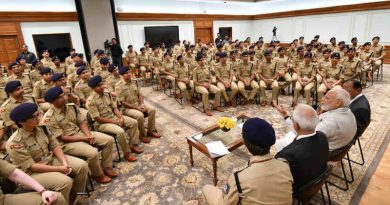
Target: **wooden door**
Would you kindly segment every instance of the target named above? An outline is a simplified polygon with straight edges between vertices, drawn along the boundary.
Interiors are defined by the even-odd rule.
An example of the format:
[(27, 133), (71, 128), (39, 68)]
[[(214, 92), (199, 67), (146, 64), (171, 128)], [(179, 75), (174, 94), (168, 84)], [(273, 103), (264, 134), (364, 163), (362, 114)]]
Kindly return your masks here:
[(6, 68), (9, 62), (15, 61), (20, 51), (19, 52), (20, 45), (18, 39), (16, 35), (11, 35), (9, 36), (0, 36), (0, 64), (4, 65)]
[(206, 43), (213, 42), (212, 37), (212, 28), (197, 28), (196, 31), (196, 42), (199, 39), (201, 39), (203, 43)]

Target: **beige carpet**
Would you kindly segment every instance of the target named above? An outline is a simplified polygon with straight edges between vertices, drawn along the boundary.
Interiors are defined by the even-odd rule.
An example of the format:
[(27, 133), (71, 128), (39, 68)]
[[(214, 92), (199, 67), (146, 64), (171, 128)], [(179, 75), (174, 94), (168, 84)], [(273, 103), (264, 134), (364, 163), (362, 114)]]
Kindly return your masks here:
[[(200, 190), (203, 185), (212, 183), (212, 170), (211, 161), (198, 151), (194, 151), (195, 166), (191, 167), (189, 163), (189, 153), (186, 138), (213, 124), (222, 116), (234, 116), (241, 112), (245, 112), (250, 115), (264, 118), (272, 123), (279, 138), (289, 131), (279, 113), (270, 106), (264, 108), (257, 105), (250, 105), (227, 109), (223, 114), (214, 112), (212, 117), (208, 117), (198, 111), (188, 104), (181, 105), (172, 98), (161, 92), (155, 91), (146, 86), (143, 91), (148, 103), (157, 107), (157, 127), (164, 136), (160, 139), (154, 139), (151, 144), (142, 144), (145, 152), (138, 156), (138, 162), (134, 163), (122, 162), (116, 165), (121, 175), (111, 183), (106, 185), (95, 185), (96, 190), (90, 198), (78, 200), (82, 203), (93, 204), (143, 204), (205, 204)], [(390, 78), (390, 66), (385, 66), (385, 76), (382, 82), (375, 82), (374, 86), (363, 90), (371, 103), (372, 115), (372, 122), (361, 139), (366, 161), (365, 166), (353, 165), (353, 170), (355, 177), (355, 181), (351, 186), (348, 192), (341, 191), (332, 186), (330, 188), (332, 200), (339, 204), (348, 204), (370, 165), (389, 130), (390, 124), (389, 118), (390, 114), (390, 88), (389, 84)], [(234, 168), (240, 167), (245, 165), (250, 156), (245, 148), (241, 147), (236, 151), (218, 160), (218, 186), (223, 187), (227, 178)], [(291, 96), (282, 96), (279, 102), (290, 110)], [(357, 147), (353, 147), (350, 158), (357, 159), (359, 155)]]

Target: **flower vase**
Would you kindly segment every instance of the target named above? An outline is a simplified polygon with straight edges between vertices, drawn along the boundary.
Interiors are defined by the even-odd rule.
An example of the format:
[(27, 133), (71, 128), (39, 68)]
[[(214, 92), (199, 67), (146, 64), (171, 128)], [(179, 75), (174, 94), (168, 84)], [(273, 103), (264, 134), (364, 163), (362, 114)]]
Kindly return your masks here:
[(231, 130), (225, 127), (222, 127), (221, 130), (225, 132), (227, 132)]

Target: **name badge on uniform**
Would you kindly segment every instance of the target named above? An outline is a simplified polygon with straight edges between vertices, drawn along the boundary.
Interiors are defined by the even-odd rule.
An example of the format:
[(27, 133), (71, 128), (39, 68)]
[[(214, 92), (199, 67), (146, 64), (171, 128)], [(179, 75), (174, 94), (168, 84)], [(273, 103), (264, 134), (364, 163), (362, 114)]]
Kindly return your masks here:
[(222, 190), (226, 193), (224, 194), (228, 194), (230, 190), (230, 185), (227, 183), (225, 186), (224, 190)]

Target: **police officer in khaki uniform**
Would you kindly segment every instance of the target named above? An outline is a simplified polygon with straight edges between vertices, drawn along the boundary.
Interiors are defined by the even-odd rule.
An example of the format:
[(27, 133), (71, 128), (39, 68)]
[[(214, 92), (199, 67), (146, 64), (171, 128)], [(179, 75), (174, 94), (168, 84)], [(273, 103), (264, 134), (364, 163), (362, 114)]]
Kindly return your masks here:
[[(177, 58), (177, 62), (178, 62), (174, 71), (177, 84), (177, 85), (183, 94), (184, 93), (186, 99), (190, 102), (194, 91), (193, 86), (194, 88), (193, 82), (191, 79), (190, 69), (188, 64), (185, 63), (183, 55), (179, 55)], [(178, 96), (178, 94), (174, 97), (181, 98), (184, 96)]]
[[(86, 106), (91, 117), (95, 121), (94, 125), (96, 130), (102, 132), (115, 134), (117, 138), (123, 153), (126, 160), (132, 162), (137, 160), (135, 156), (130, 153), (130, 150), (138, 154), (144, 152), (138, 147), (139, 136), (138, 125), (137, 121), (127, 116), (123, 116), (117, 107), (116, 103), (112, 100), (109, 93), (104, 92), (105, 87), (101, 76), (94, 76), (88, 81), (88, 85), (94, 90), (93, 94), (88, 97), (86, 102)], [(125, 129), (128, 129), (129, 143), (127, 144)]]
[[(122, 80), (116, 85), (115, 89), (117, 94), (118, 94), (117, 99), (121, 106), (120, 109), (125, 116), (128, 116), (138, 121), (138, 128), (140, 135), (140, 140), (147, 143), (151, 140), (147, 136), (156, 138), (160, 138), (162, 136), (156, 131), (155, 122), (156, 109), (152, 106), (144, 104), (144, 98), (142, 95), (140, 88), (137, 83), (131, 79), (131, 71), (126, 67), (122, 67), (119, 69), (119, 73), (122, 77)], [(148, 129), (147, 134), (145, 131), (144, 120), (147, 116), (148, 120)]]
[[(40, 184), (34, 179), (22, 171), (18, 169), (15, 165), (9, 163), (1, 159), (0, 160), (0, 181), (3, 181), (4, 178), (7, 178), (12, 181), (21, 184), (23, 184), (30, 189), (36, 192), (30, 192), (15, 194), (4, 194), (0, 188), (0, 205), (16, 205), (20, 204), (31, 205), (42, 204), (63, 205), (67, 205), (63, 195), (60, 193), (47, 190)], [(69, 180), (69, 184), (68, 188), (70, 191), (71, 185), (71, 180)]]
[(136, 72), (137, 62), (138, 53), (134, 50), (133, 49), (133, 45), (128, 45), (128, 50), (125, 55), (126, 59), (128, 60), (129, 66), (132, 71), (133, 76), (134, 75), (137, 75), (138, 72), (139, 75), (139, 71), (137, 72)]
[(264, 120), (259, 118), (251, 118), (245, 122), (242, 129), (242, 133), (244, 144), (252, 155), (247, 167), (235, 172), (229, 178), (223, 190), (213, 186), (209, 185), (204, 186), (202, 190), (204, 197), (209, 205), (238, 205), (269, 204), (289, 205), (293, 203), (292, 194), (292, 190), (293, 178), (288, 163), (281, 159), (276, 159), (271, 156), (270, 151), (271, 146), (275, 143), (276, 139), (274, 130), (270, 124)]
[(67, 64), (66, 71), (64, 74), (66, 74), (66, 76), (68, 76), (74, 74), (77, 69), (75, 65), (77, 63), (81, 62), (81, 60), (77, 54), (78, 53), (74, 53), (70, 55), (72, 62), (72, 63), (68, 65)]
[(81, 106), (82, 105), (85, 105), (87, 99), (93, 92), (93, 90), (88, 86), (88, 82), (91, 76), (85, 66), (82, 66), (78, 68), (76, 72), (80, 79), (76, 84), (74, 89), (74, 93), (76, 94), (80, 101)]
[(237, 82), (238, 66), (240, 64), (241, 60), (239, 59), (237, 59), (237, 55), (236, 51), (231, 51), (229, 57), (228, 63), (232, 65), (233, 73), (234, 71), (233, 81)]
[(155, 46), (154, 48), (153, 46), (153, 52), (150, 56), (149, 58), (151, 63), (150, 66), (152, 71), (156, 77), (157, 79), (157, 83), (158, 83), (160, 87), (158, 88), (163, 89), (163, 84), (161, 80), (161, 76), (164, 74), (160, 73), (160, 72), (162, 68), (162, 62), (164, 57), (159, 53), (159, 46)]
[[(58, 73), (65, 73), (66, 71), (66, 61), (63, 65), (60, 60), (57, 56), (55, 56), (52, 58), (54, 65), (55, 63), (55, 67), (53, 68), (53, 72)], [(70, 60), (72, 60), (71, 58)]]
[[(234, 73), (232, 66), (232, 65), (227, 63), (227, 55), (225, 52), (221, 52), (220, 54), (219, 52), (220, 63), (219, 63), (215, 66), (215, 70), (218, 83), (217, 84), (218, 88), (221, 89), (222, 95), (227, 105), (230, 106), (236, 107), (235, 97), (238, 91), (238, 87), (236, 83), (233, 81)], [(230, 91), (230, 95), (226, 94), (228, 89)]]
[[(73, 48), (72, 47), (69, 51), (69, 56), (65, 58), (65, 62), (64, 66), (66, 67), (72, 64), (73, 64), (72, 55), (72, 54), (76, 53), (76, 50)], [(53, 62), (55, 61), (53, 56)]]
[(292, 106), (296, 106), (298, 101), (299, 94), (302, 89), (304, 89), (304, 95), (306, 99), (306, 104), (310, 104), (311, 95), (311, 91), (314, 86), (315, 74), (315, 65), (312, 61), (312, 53), (306, 52), (304, 56), (304, 62), (298, 66), (298, 70), (297, 74), (298, 78), (298, 82), (296, 84), (294, 92), (294, 97), (293, 101)]
[(109, 92), (114, 100), (115, 98), (116, 100), (117, 95), (115, 91), (115, 86), (120, 82), (121, 78), (118, 72), (118, 68), (113, 64), (111, 64), (108, 69), (108, 70), (110, 73), (109, 77), (106, 79), (106, 83), (105, 83), (107, 88), (106, 92)]
[(101, 58), (105, 58), (105, 54), (104, 51), (99, 49), (96, 54), (96, 59), (94, 60), (94, 64), (91, 64), (92, 73), (95, 74), (96, 71), (100, 69), (101, 66), (100, 61)]
[(27, 64), (26, 62), (26, 58), (24, 57), (19, 57), (17, 60), (17, 61), (20, 65), (24, 72), (25, 73), (30, 73), (32, 69), (31, 64)]
[(33, 83), (33, 84), (41, 80), (42, 78), (42, 74), (41, 76), (40, 71), (43, 68), (43, 64), (38, 60), (34, 60), (32, 63), (32, 71), (30, 72), (30, 76)]
[(265, 91), (267, 87), (271, 87), (272, 89), (272, 101), (276, 101), (279, 90), (279, 85), (277, 81), (277, 79), (280, 75), (280, 77), (284, 76), (284, 72), (283, 74), (285, 68), (282, 67), (282, 70), (278, 70), (278, 62), (274, 60), (272, 60), (272, 53), (268, 50), (264, 52), (265, 60), (260, 66), (258, 70), (258, 74), (260, 79), (260, 90), (261, 102), (261, 106), (266, 106), (268, 102), (267, 101), (266, 95)]
[(48, 67), (45, 67), (40, 70), (40, 74), (42, 75), (42, 80), (39, 81), (34, 84), (33, 92), (33, 96), (40, 107), (45, 113), (50, 107), (50, 104), (46, 102), (45, 102), (44, 98), (46, 91), (52, 87), (53, 87), (53, 83), (51, 82), (52, 70), (52, 69)]
[(370, 42), (366, 42), (362, 47), (363, 49), (359, 51), (358, 58), (362, 61), (361, 70), (361, 82), (363, 85), (363, 87), (365, 87), (367, 80), (367, 78), (370, 82), (372, 78), (371, 69), (372, 71), (371, 66), (375, 64), (374, 63), (373, 57), (374, 53), (371, 49), (370, 51), (371, 44)]
[(374, 64), (373, 69), (373, 73), (382, 65), (384, 57), (386, 56), (386, 50), (384, 46), (379, 44), (380, 37), (378, 36), (377, 36), (372, 39), (372, 44), (371, 49), (374, 53), (373, 58)]
[(146, 72), (150, 72), (151, 70), (150, 66), (151, 66), (150, 56), (149, 55), (145, 49), (144, 47), (140, 49), (141, 54), (137, 56), (137, 62), (140, 67), (140, 69), (144, 82), (146, 82)]
[[(255, 66), (251, 63), (249, 61), (249, 54), (247, 51), (243, 51), (241, 55), (242, 57), (242, 61), (238, 64), (237, 68), (238, 88), (239, 92), (243, 95), (245, 99), (245, 103), (247, 104), (251, 101), (253, 102), (255, 96), (259, 89), (259, 85), (258, 84), (255, 80), (255, 74), (257, 70)], [(250, 95), (248, 96), (247, 92), (246, 94), (246, 89), (250, 89)]]
[[(53, 135), (53, 136), (57, 138), (61, 145), (64, 153), (69, 155), (85, 159), (87, 160), (92, 177), (99, 183), (106, 183), (111, 182), (111, 178), (118, 176), (112, 169), (112, 153), (114, 140), (111, 136), (98, 132), (91, 132), (88, 128), (86, 120), (81, 116), (80, 111), (72, 102), (67, 104), (68, 98), (67, 96), (60, 87), (54, 87), (49, 89), (45, 95), (45, 101), (51, 104), (50, 109), (45, 114), (42, 120), (43, 124), (47, 126)], [(102, 162), (100, 167), (99, 156), (99, 152), (94, 146), (102, 147)]]
[(316, 75), (318, 83), (322, 83), (322, 76), (324, 76), (324, 74), (325, 70), (331, 66), (331, 61), (330, 57), (331, 51), (330, 49), (326, 49), (323, 51), (323, 55), (322, 58), (318, 60), (317, 75)]
[(164, 59), (161, 64), (160, 75), (163, 74), (162, 77), (163, 78), (171, 82), (173, 86), (175, 83), (174, 72), (176, 64), (176, 62), (175, 61), (171, 59), (171, 57), (169, 53), (165, 53), (164, 55)]
[(43, 58), (41, 60), (42, 65), (43, 63), (43, 67), (49, 67), (53, 69), (55, 68), (55, 65), (50, 57), (50, 54), (48, 50), (46, 49), (45, 49), (41, 51)]
[(4, 67), (0, 65), (0, 104), (4, 104), (2, 103), (8, 98), (7, 94), (4, 89), (6, 84), (8, 80), (8, 77), (5, 71), (5, 67)]
[(198, 67), (193, 70), (193, 82), (195, 87), (195, 91), (201, 94), (202, 94), (202, 100), (205, 114), (209, 116), (212, 116), (209, 106), (209, 92), (214, 93), (215, 97), (213, 109), (221, 112), (225, 111), (220, 107), (220, 103), (221, 91), (216, 85), (211, 84), (211, 73), (209, 69), (206, 65), (202, 53), (198, 53), (196, 59), (198, 63)]
[(8, 77), (8, 82), (13, 80), (17, 80), (21, 82), (22, 88), (24, 90), (24, 94), (27, 95), (32, 95), (33, 87), (33, 81), (31, 80), (31, 76), (27, 73), (23, 73), (23, 71), (19, 64), (16, 62), (14, 62), (9, 64), (8, 69), (12, 71), (12, 75)]
[[(10, 118), (17, 123), (19, 128), (12, 135), (8, 141), (6, 148), (12, 162), (13, 163), (45, 187), (57, 187), (53, 191), (58, 191), (62, 193), (68, 203), (72, 204), (78, 192), (84, 192), (86, 184), (88, 171), (88, 167), (86, 162), (80, 159), (68, 155), (64, 155), (62, 150), (57, 140), (44, 127), (39, 127), (40, 113), (36, 104), (32, 103), (23, 103), (14, 108), (10, 114)], [(69, 178), (67, 175), (74, 177), (72, 191), (67, 188)]]
[(109, 70), (108, 72), (109, 63), (110, 63), (108, 58), (104, 57), (99, 59), (100, 65), (100, 67), (96, 69), (94, 75), (98, 75), (102, 77), (102, 78), (105, 83), (107, 79), (110, 74)]
[(349, 48), (347, 52), (347, 59), (342, 62), (342, 64), (344, 68), (342, 74), (344, 79), (342, 80), (346, 81), (350, 79), (355, 79), (360, 78), (361, 68), (361, 60), (360, 60), (354, 56), (357, 54), (355, 53), (356, 49), (354, 48)]
[(273, 60), (277, 62), (277, 68), (276, 70), (278, 75), (278, 79), (282, 79), (284, 80), (284, 84), (282, 85), (280, 89), (282, 94), (285, 94), (285, 88), (286, 88), (291, 84), (292, 80), (291, 75), (288, 73), (290, 65), (290, 57), (285, 55), (286, 53), (286, 51), (284, 47), (280, 47), (278, 50), (278, 54), (280, 55)]
[(332, 44), (328, 45), (328, 48), (333, 52), (338, 52), (340, 51), (338, 45), (336, 43), (336, 39), (337, 38), (333, 37), (330, 39), (330, 43)]
[(320, 103), (322, 99), (327, 91), (330, 90), (335, 87), (340, 87), (343, 80), (342, 72), (343, 68), (343, 66), (338, 63), (340, 58), (340, 54), (337, 52), (331, 54), (331, 64), (330, 66), (325, 68), (322, 73), (322, 83), (318, 88), (318, 100)]
[(32, 103), (36, 103), (33, 97), (24, 95), (24, 91), (20, 82), (20, 81), (15, 80), (13, 81), (9, 81), (6, 85), (4, 90), (8, 93), (9, 97), (1, 106), (1, 107), (0, 111), (1, 117), (4, 121), (4, 125), (8, 128), (14, 131), (18, 128), (14, 121), (11, 120), (10, 115), (11, 112), (17, 105), (28, 102)]

